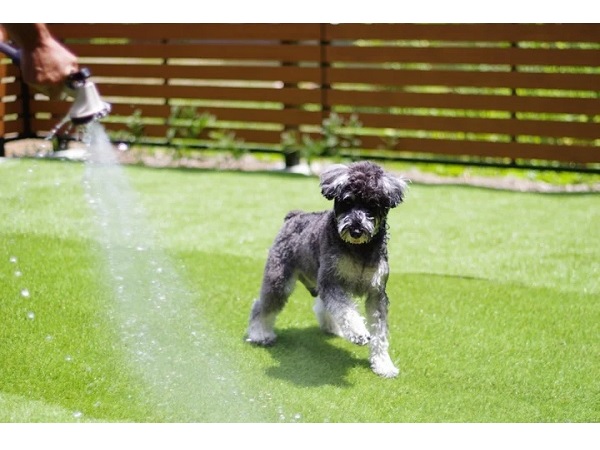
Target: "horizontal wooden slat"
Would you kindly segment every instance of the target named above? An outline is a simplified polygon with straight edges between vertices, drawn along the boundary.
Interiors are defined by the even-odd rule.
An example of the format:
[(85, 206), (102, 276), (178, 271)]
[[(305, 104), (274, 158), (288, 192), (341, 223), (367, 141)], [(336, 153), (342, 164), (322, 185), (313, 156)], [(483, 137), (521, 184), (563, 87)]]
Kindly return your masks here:
[(23, 122), (21, 118), (17, 120), (4, 122), (4, 132), (5, 134), (14, 133), (21, 133), (23, 130)]
[(543, 73), (475, 71), (425, 70), (358, 69), (347, 68), (326, 68), (325, 73), (325, 83), (354, 83), (392, 85), (398, 85), (403, 86), (412, 85), (447, 86), (455, 87), (460, 86), (479, 87), (547, 89), (582, 90), (598, 90), (600, 86), (600, 74)]
[[(419, 94), (399, 92), (375, 92), (328, 90), (324, 98), (326, 108), (338, 105), (349, 105), (359, 107), (380, 107), (462, 109), (494, 111), (553, 113), (598, 114), (598, 100), (593, 98), (566, 98), (482, 95), (436, 94)], [(210, 100), (279, 102), (289, 104), (319, 103), (321, 99), (319, 90), (309, 90), (293, 88), (272, 89), (256, 88), (230, 88), (171, 86), (118, 85), (104, 84), (98, 87), (103, 96), (143, 97), (156, 98), (190, 98)]]
[(20, 98), (21, 92), (21, 87), (20, 83), (10, 83), (5, 85), (5, 90), (4, 95), (8, 96), (15, 95), (19, 96)]
[[(310, 124), (319, 125), (321, 121), (321, 113), (294, 109), (283, 109), (279, 110), (267, 109), (233, 108), (219, 108), (215, 107), (207, 108), (196, 108), (197, 114), (207, 113), (214, 115), (216, 120), (252, 123), (268, 123), (288, 125), (303, 125)], [(111, 115), (130, 116), (138, 109), (144, 117), (158, 117), (167, 119), (171, 112), (171, 105), (139, 105), (111, 104)], [(34, 101), (31, 106), (36, 110), (43, 110), (52, 114), (57, 119), (61, 119), (71, 106), (64, 102)]]
[(456, 109), (521, 112), (556, 113), (588, 114), (593, 115), (598, 113), (599, 109), (598, 99), (590, 98), (566, 98), (487, 95), (431, 94), (421, 94), (397, 92), (373, 92), (330, 90), (325, 95), (325, 106), (346, 105), (358, 107), (382, 107), (427, 108)]
[(407, 152), (440, 154), (456, 156), (469, 156), (492, 157), (519, 159), (535, 159), (579, 163), (600, 163), (600, 151), (595, 147), (566, 146), (539, 144), (512, 143), (458, 140), (428, 139), (400, 139), (394, 149), (385, 146), (381, 139), (374, 137), (363, 137), (362, 144), (366, 149), (394, 150)]
[(115, 77), (176, 78), (214, 80), (281, 81), (288, 83), (297, 82), (330, 83), (351, 83), (393, 85), (417, 85), (524, 88), (537, 89), (597, 90), (600, 85), (600, 74), (544, 73), (475, 71), (429, 70), (358, 69), (354, 68), (324, 68), (324, 80), (321, 80), (321, 72), (319, 68), (295, 67), (254, 67), (159, 65), (86, 64), (94, 76)]
[(268, 102), (279, 102), (291, 104), (315, 103), (320, 101), (320, 90), (315, 90), (292, 88), (271, 89), (263, 88), (230, 88), (181, 86), (159, 85), (161, 86), (102, 84), (101, 89), (102, 96), (121, 96), (159, 98), (188, 98), (212, 100)]
[(205, 24), (201, 23), (187, 24), (103, 24), (99, 26), (84, 24), (55, 24), (51, 26), (51, 30), (57, 37), (73, 39), (92, 38), (168, 39), (187, 40), (210, 39), (237, 40), (245, 39), (260, 40), (314, 40), (320, 38), (320, 24), (287, 23), (283, 24)]
[(12, 77), (20, 77), (20, 68), (15, 64), (9, 64), (5, 66), (6, 74), (5, 76)]
[(310, 124), (319, 125), (321, 121), (321, 113), (317, 112), (303, 111), (294, 109), (274, 110), (245, 109), (223, 108), (202, 108), (199, 112), (213, 114), (217, 120), (251, 123), (276, 123), (284, 125), (297, 125)]
[(550, 42), (600, 42), (600, 26), (596, 24), (525, 24), (489, 23), (487, 24), (378, 24), (374, 25), (364, 24), (353, 24), (325, 25), (325, 40), (344, 39), (348, 40), (365, 39), (392, 40), (466, 41), (501, 42), (527, 41)]
[[(247, 142), (275, 144), (280, 142), (281, 138), (281, 131), (275, 130), (262, 130), (240, 129), (231, 129), (230, 131), (234, 132), (237, 139)], [(169, 128), (167, 125), (153, 125), (144, 126), (144, 135), (154, 137), (165, 137)], [(31, 123), (35, 130), (48, 131), (56, 124), (54, 121), (45, 119), (33, 119)], [(108, 130), (122, 130), (126, 129), (126, 124), (103, 122), (104, 127)], [(208, 135), (208, 129), (204, 134)]]
[(13, 114), (20, 114), (22, 111), (22, 104), (19, 102), (8, 102), (4, 103), (3, 101), (2, 105), (3, 109), (3, 113), (4, 115)]
[(319, 61), (320, 53), (318, 46), (300, 45), (231, 45), (205, 44), (199, 45), (169, 44), (108, 45), (69, 44), (69, 49), (80, 57), (143, 58), (189, 58), (204, 59), (235, 60), (292, 61)]
[(583, 139), (600, 139), (600, 124), (589, 122), (588, 123), (535, 120), (501, 119), (492, 119), (449, 117), (415, 116), (407, 115), (372, 114), (361, 114), (359, 118), (363, 126), (371, 128), (393, 128), (403, 130), (417, 130), (492, 134), (515, 135), (526, 135), (550, 137), (577, 137)]
[(320, 82), (321, 73), (319, 68), (296, 67), (256, 66), (251, 67), (243, 66), (207, 66), (169, 65), (163, 64), (157, 65), (139, 64), (86, 64), (94, 76), (113, 77), (137, 77), (173, 79), (173, 78), (219, 80), (279, 81), (286, 82)]
[(378, 47), (362, 47), (340, 46), (340, 47), (325, 47), (325, 58), (327, 62), (351, 62), (370, 63), (393, 62), (444, 64), (492, 64), (525, 65), (572, 66), (598, 66), (598, 52), (591, 50), (569, 49), (535, 49), (501, 48), (411, 48), (376, 46)]

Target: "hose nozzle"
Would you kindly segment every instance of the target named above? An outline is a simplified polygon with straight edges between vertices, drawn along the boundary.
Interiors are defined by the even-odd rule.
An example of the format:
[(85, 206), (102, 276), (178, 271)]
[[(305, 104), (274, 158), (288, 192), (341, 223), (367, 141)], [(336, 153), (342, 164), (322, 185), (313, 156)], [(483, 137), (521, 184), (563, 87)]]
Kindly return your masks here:
[(68, 76), (66, 86), (69, 94), (73, 96), (75, 100), (69, 110), (68, 115), (74, 125), (80, 125), (86, 124), (92, 121), (101, 119), (110, 113), (111, 109), (111, 105), (101, 99), (94, 83), (89, 81), (90, 73), (87, 68), (84, 68)]

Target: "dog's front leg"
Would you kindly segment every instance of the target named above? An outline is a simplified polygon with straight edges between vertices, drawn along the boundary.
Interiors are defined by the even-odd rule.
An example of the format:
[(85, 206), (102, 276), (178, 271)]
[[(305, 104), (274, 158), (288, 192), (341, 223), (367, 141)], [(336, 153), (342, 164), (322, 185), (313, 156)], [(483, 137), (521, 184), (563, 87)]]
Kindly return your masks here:
[(331, 319), (334, 321), (343, 337), (349, 341), (358, 345), (365, 345), (369, 342), (370, 336), (363, 318), (356, 309), (356, 305), (353, 302), (342, 289), (331, 286), (329, 288), (321, 289), (319, 293), (323, 306)]
[(370, 361), (372, 369), (375, 373), (383, 377), (390, 378), (395, 377), (399, 374), (399, 370), (393, 363), (389, 355), (388, 327), (387, 320), (389, 300), (385, 291), (378, 291), (370, 293), (367, 297), (366, 308), (367, 322), (371, 333), (370, 346)]

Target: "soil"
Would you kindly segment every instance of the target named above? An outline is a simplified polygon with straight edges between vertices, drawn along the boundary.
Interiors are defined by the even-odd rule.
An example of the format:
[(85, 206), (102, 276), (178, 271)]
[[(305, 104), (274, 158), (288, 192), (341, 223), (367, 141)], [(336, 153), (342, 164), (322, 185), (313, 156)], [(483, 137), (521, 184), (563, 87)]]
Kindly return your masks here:
[[(234, 158), (227, 154), (222, 154), (189, 158), (174, 158), (172, 152), (166, 151), (156, 151), (151, 154), (141, 154), (135, 151), (121, 151), (117, 149), (118, 159), (123, 164), (139, 164), (150, 167), (175, 167), (197, 169), (250, 171), (277, 171), (311, 175), (318, 175), (324, 167), (320, 163), (315, 163), (309, 168), (305, 163), (291, 168), (286, 168), (283, 161), (275, 161), (268, 159), (262, 159), (251, 154), (246, 154), (239, 158)], [(552, 184), (540, 181), (508, 176), (500, 177), (464, 175), (450, 177), (413, 169), (397, 174), (413, 183), (433, 185), (466, 185), (486, 188), (524, 192), (555, 193), (581, 193), (600, 192), (600, 183), (586, 184)], [(81, 147), (75, 144), (65, 151), (51, 152), (51, 145), (48, 141), (37, 139), (25, 139), (5, 143), (5, 149), (6, 157), (39, 157), (73, 159), (85, 159), (85, 153)]]

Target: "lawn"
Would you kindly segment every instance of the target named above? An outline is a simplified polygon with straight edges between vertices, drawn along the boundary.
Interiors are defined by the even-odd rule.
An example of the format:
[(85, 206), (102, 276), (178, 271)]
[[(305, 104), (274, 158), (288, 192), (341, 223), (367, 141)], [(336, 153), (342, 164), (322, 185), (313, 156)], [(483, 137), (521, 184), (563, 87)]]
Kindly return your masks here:
[(270, 348), (256, 348), (243, 341), (250, 306), (258, 291), (267, 251), (288, 209), (320, 210), (331, 206), (320, 194), (317, 178), (273, 173), (246, 173), (165, 169), (93, 167), (84, 164), (34, 160), (2, 160), (0, 172), (0, 422), (599, 422), (600, 414), (600, 195), (528, 194), (467, 187), (412, 185), (405, 203), (390, 213), (390, 354), (402, 371), (397, 379), (381, 379), (372, 373), (367, 362), (368, 349), (322, 334), (317, 327), (310, 296), (299, 286), (277, 322), (278, 343)]

